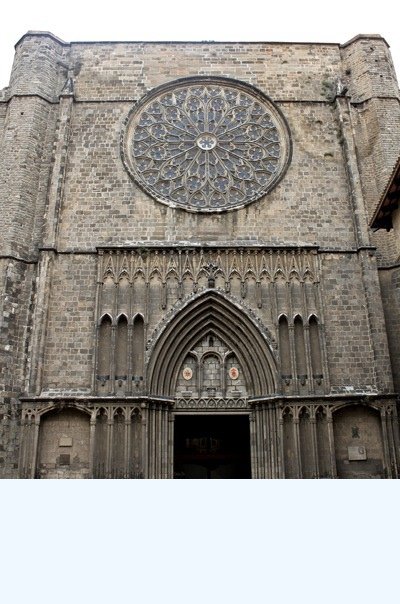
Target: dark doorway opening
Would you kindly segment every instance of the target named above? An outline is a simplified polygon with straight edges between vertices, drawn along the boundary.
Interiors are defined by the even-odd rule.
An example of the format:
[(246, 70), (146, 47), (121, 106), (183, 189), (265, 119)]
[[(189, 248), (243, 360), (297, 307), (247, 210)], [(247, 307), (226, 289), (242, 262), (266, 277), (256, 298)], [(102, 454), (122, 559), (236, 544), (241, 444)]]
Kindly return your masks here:
[(228, 415), (176, 415), (175, 420), (174, 447), (174, 478), (199, 479), (240, 479), (251, 478), (250, 447), (249, 417), (242, 415), (238, 416)]

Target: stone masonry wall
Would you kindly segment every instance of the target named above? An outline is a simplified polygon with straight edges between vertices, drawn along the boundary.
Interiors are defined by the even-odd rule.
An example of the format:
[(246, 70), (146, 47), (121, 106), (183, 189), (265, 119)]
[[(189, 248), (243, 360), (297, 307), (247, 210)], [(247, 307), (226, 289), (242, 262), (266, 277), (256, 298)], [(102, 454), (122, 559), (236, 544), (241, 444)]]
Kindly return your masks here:
[(55, 123), (55, 107), (37, 97), (13, 97), (8, 104), (2, 149), (2, 160), (0, 166), (0, 198), (8, 211), (0, 213), (0, 228), (3, 235), (0, 253), (19, 256), (28, 259), (37, 258), (37, 249), (40, 244), (51, 163), (51, 153), (53, 144)]
[(381, 287), (382, 299), (385, 316), (393, 374), (395, 391), (399, 392), (400, 388), (400, 268), (398, 265), (394, 267), (379, 271), (379, 276)]
[[(348, 89), (348, 96), (351, 109), (351, 118), (357, 154), (358, 167), (365, 206), (367, 220), (371, 219), (400, 153), (400, 96), (397, 80), (389, 50), (384, 41), (378, 37), (361, 36), (344, 46), (342, 50), (343, 68), (343, 83)], [(378, 248), (378, 260), (385, 265), (393, 257), (394, 248), (392, 238), (378, 233), (371, 232), (371, 243)]]
[(333, 109), (327, 104), (321, 103), (309, 105), (295, 104), (282, 106), (292, 132), (294, 148), (292, 162), (284, 179), (270, 194), (242, 210), (214, 215), (201, 215), (170, 208), (152, 200), (130, 179), (121, 162), (119, 141), (123, 121), (130, 108), (130, 104), (78, 104), (73, 111), (64, 198), (61, 214), (59, 241), (60, 250), (94, 249), (96, 245), (123, 245), (139, 241), (262, 241), (273, 244), (311, 244), (323, 242), (323, 246), (345, 248), (354, 246), (354, 237), (346, 178), (338, 132)]
[[(374, 342), (371, 337), (368, 314), (368, 305), (362, 281), (359, 259), (354, 254), (332, 255), (326, 254), (322, 262), (322, 279), (321, 284), (325, 313), (325, 331), (327, 346), (327, 353), (331, 384), (333, 391), (352, 392), (359, 390), (368, 391), (375, 391), (378, 386), (384, 390), (392, 390), (390, 367), (385, 366), (385, 362), (376, 362), (376, 352), (373, 345), (378, 345), (380, 337), (383, 337), (384, 350), (387, 355), (387, 346), (384, 324), (380, 323), (380, 334), (376, 334)], [(380, 304), (380, 295), (379, 288), (375, 287), (375, 299)], [(388, 359), (386, 355), (386, 364)]]
[[(322, 255), (321, 291), (325, 324), (325, 331), (331, 391), (335, 393), (392, 391), (392, 381), (385, 329), (382, 318), (379, 284), (370, 282), (369, 287), (377, 303), (379, 322), (369, 316), (368, 301), (364, 290), (360, 260), (357, 254), (327, 254)], [(94, 255), (69, 255), (61, 254), (55, 262), (49, 303), (46, 344), (44, 352), (43, 375), (41, 390), (43, 394), (93, 394), (92, 386), (96, 338), (95, 325), (96, 319), (95, 310), (97, 264), (98, 258)], [(161, 304), (161, 280), (150, 284), (149, 307), (144, 303), (144, 299), (135, 303), (133, 314), (139, 312), (148, 316), (147, 339), (159, 325), (165, 312), (171, 311), (178, 300), (177, 283), (174, 291), (172, 281), (167, 283), (167, 307), (163, 311)], [(277, 312), (282, 312), (279, 308), (274, 310), (274, 303), (271, 297), (266, 298), (261, 309), (257, 305), (256, 292), (251, 288), (242, 303), (259, 317), (277, 342)], [(136, 292), (146, 292), (144, 280), (141, 289), (139, 281), (134, 283), (133, 297), (136, 301)], [(371, 323), (374, 327), (374, 338), (371, 334)]]
[(3, 137), (5, 120), (6, 118), (6, 111), (7, 107), (5, 102), (1, 102), (1, 92), (3, 91), (0, 91), (0, 141), (2, 141)]
[(93, 376), (95, 328), (96, 268), (95, 257), (84, 255), (68, 256), (62, 255), (55, 260), (48, 309), (46, 346), (43, 352), (43, 363), (42, 390), (49, 391), (62, 388), (72, 394), (76, 392), (91, 392), (91, 387)]
[(68, 64), (69, 46), (51, 34), (45, 32), (36, 36), (35, 32), (30, 32), (22, 37), (16, 45), (15, 56), (10, 79), (10, 94), (20, 96), (35, 95), (50, 101), (56, 101), (67, 76), (68, 70)]
[(139, 43), (101, 43), (72, 43), (70, 59), (77, 73), (75, 83), (76, 98), (81, 101), (128, 100), (139, 100), (148, 90), (175, 79), (199, 75), (217, 75), (245, 81), (259, 88), (275, 100), (298, 100), (317, 101), (326, 99), (327, 89), (332, 86), (339, 70), (341, 61), (338, 44), (220, 43), (160, 43), (154, 42)]

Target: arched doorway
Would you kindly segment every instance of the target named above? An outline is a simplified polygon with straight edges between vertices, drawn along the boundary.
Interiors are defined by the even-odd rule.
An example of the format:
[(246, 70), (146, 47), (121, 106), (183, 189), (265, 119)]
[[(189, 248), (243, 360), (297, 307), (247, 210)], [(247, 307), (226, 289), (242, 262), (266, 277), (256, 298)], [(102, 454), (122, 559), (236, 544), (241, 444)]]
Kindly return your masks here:
[[(215, 290), (208, 290), (195, 297), (178, 312), (167, 324), (157, 339), (152, 350), (147, 373), (147, 381), (151, 395), (162, 396), (175, 396), (178, 377), (184, 359), (205, 338), (218, 338), (231, 353), (235, 355), (241, 365), (248, 395), (253, 396), (265, 396), (277, 392), (278, 387), (276, 359), (266, 333), (262, 333), (262, 326), (220, 292)], [(211, 343), (210, 350), (214, 350), (215, 346)]]
[(174, 398), (174, 419), (173, 474), (179, 478), (250, 478), (252, 473), (250, 458), (250, 409), (247, 398), (266, 396), (277, 392), (277, 379), (276, 360), (266, 334), (262, 332), (262, 327), (246, 312), (220, 292), (211, 289), (193, 298), (164, 328), (154, 345), (148, 367), (147, 381), (152, 396)]
[(174, 463), (174, 478), (197, 479), (240, 479), (251, 478), (249, 420), (248, 415), (230, 415), (203, 414), (199, 415), (175, 415)]

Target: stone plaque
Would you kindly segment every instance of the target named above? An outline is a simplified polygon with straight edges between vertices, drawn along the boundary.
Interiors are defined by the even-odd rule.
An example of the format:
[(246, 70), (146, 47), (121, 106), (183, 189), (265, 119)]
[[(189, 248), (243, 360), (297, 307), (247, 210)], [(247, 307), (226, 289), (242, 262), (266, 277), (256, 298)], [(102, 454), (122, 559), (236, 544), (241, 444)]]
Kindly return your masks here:
[(72, 437), (68, 436), (61, 436), (59, 440), (59, 446), (62, 447), (72, 447)]
[(348, 460), (351, 461), (366, 460), (367, 458), (366, 449), (365, 447), (361, 445), (356, 445), (358, 446), (349, 446), (348, 449)]
[(59, 457), (59, 465), (62, 465), (66, 466), (70, 465), (70, 455), (68, 454), (61, 454)]

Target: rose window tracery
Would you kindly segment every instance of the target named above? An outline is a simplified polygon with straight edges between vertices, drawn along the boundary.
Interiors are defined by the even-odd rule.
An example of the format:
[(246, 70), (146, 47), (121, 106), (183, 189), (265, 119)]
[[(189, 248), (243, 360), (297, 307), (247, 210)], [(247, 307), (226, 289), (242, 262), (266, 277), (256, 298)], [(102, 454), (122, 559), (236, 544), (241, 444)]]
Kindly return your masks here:
[(228, 80), (208, 78), (191, 82), (187, 80), (179, 81), (150, 93), (133, 111), (128, 118), (123, 140), (123, 157), (126, 168), (139, 185), (158, 201), (193, 211), (213, 212), (238, 208), (260, 198), (275, 186), (282, 176), (290, 160), (290, 140), (287, 125), (281, 113), (270, 100), (252, 87)]

